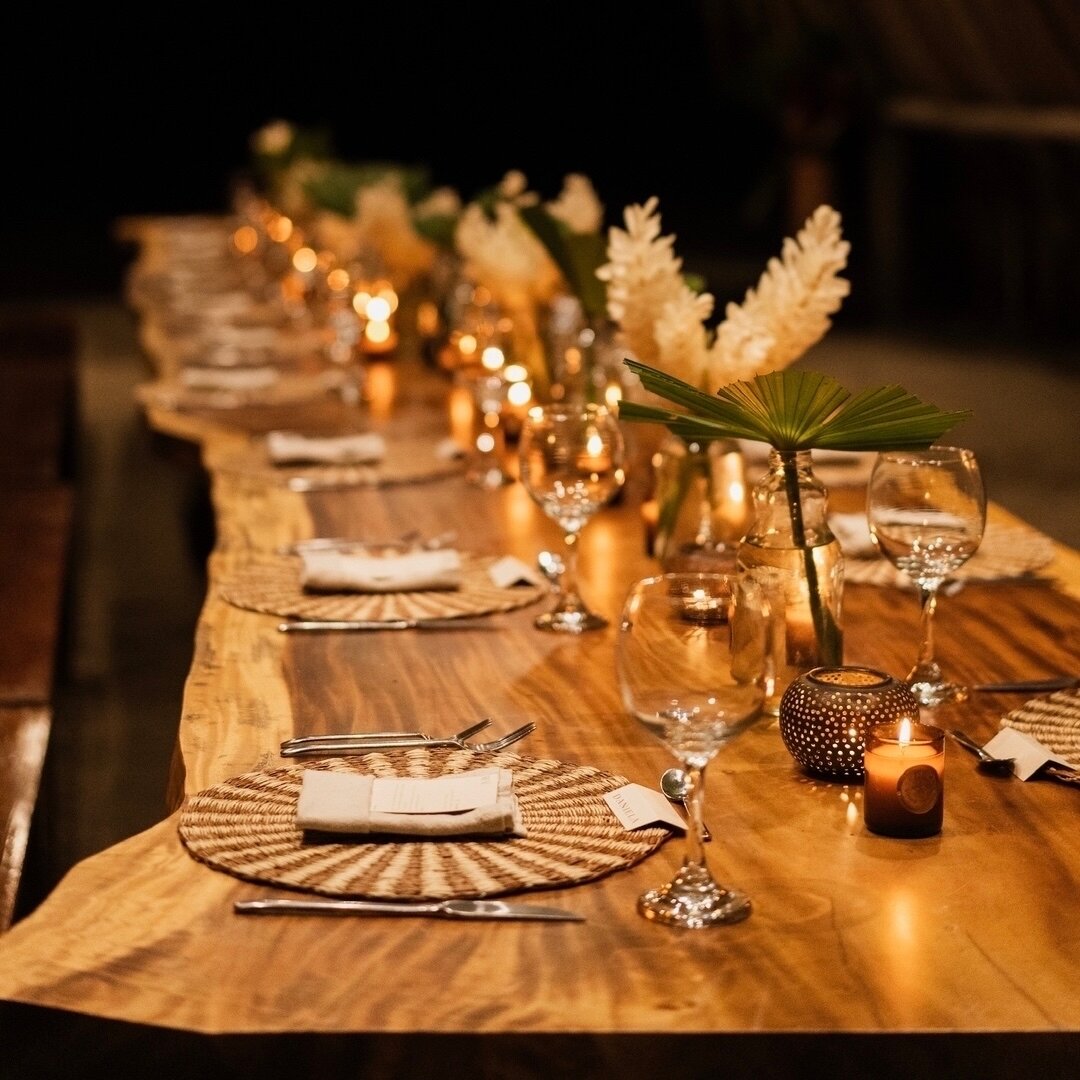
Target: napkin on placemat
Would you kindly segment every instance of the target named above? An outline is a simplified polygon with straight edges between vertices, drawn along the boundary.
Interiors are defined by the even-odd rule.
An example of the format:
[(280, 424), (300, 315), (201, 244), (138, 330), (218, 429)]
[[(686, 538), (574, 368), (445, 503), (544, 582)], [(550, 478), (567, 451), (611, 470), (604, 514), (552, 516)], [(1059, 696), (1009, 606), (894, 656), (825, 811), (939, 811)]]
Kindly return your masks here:
[(539, 586), (544, 584), (545, 580), (541, 574), (527, 564), (513, 556), (505, 556), (500, 558), (488, 568), (488, 575), (493, 584), (500, 588), (505, 588), (528, 585)]
[(275, 384), (280, 376), (280, 370), (269, 366), (238, 368), (202, 368), (189, 366), (181, 369), (180, 378), (185, 387), (192, 389), (245, 391), (265, 389)]
[[(303, 772), (295, 822), (300, 829), (335, 833), (403, 835), (417, 837), (445, 837), (479, 835), (526, 836), (526, 832), (513, 788), (513, 774), (509, 769), (495, 768), (430, 778), (410, 777), (387, 777), (309, 770)], [(474, 798), (468, 798), (470, 792), (476, 793), (481, 802)]]
[(381, 461), (385, 455), (386, 447), (384, 438), (376, 433), (370, 433), (325, 437), (307, 436), (289, 431), (271, 431), (266, 438), (267, 453), (274, 464), (328, 463), (333, 464), (351, 464), (374, 463)]
[(852, 558), (875, 558), (879, 553), (871, 535), (866, 515), (862, 513), (833, 513), (828, 516), (828, 524), (839, 542), (844, 556)]
[(349, 553), (338, 550), (309, 550), (301, 552), (302, 565), (300, 579), (303, 588), (315, 591), (383, 592), (449, 590), (461, 588), (461, 558), (458, 550), (442, 549), (424, 550), (389, 556), (377, 556)]

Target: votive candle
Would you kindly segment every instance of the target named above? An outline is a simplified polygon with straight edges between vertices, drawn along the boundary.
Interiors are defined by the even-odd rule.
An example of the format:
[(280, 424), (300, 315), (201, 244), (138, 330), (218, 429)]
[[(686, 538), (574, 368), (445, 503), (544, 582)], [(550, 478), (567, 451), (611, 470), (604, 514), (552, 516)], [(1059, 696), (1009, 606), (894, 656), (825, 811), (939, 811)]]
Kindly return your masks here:
[(875, 725), (868, 733), (864, 760), (865, 780), (863, 806), (864, 822), (869, 830), (880, 835), (907, 838), (927, 837), (940, 833), (943, 816), (944, 735), (942, 731), (905, 718), (895, 723)]

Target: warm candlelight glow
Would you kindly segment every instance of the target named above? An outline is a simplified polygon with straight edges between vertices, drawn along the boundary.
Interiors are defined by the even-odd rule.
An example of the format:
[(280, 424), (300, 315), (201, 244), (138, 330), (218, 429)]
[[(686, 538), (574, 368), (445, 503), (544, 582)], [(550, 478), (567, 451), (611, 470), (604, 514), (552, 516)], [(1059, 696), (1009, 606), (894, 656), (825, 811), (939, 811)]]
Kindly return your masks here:
[(328, 272), (327, 277), (327, 287), (333, 292), (342, 292), (347, 289), (350, 281), (349, 274), (344, 268), (336, 267)]
[(506, 366), (504, 372), (504, 376), (508, 382), (525, 382), (528, 378), (528, 371), (522, 364), (511, 364)]
[(943, 804), (944, 736), (942, 731), (903, 718), (896, 723), (878, 725), (869, 732), (865, 755), (864, 821), (869, 831), (882, 835), (906, 838), (933, 836), (941, 831)]
[(375, 344), (382, 344), (389, 340), (391, 333), (389, 322), (372, 320), (366, 325), (364, 333), (367, 340)]
[(509, 404), (517, 408), (521, 408), (531, 400), (532, 394), (531, 388), (527, 382), (512, 382), (507, 389), (507, 400)]
[(385, 297), (378, 295), (369, 298), (366, 303), (364, 313), (367, 318), (375, 322), (387, 322), (392, 312), (391, 306)]
[(316, 253), (312, 248), (304, 246), (300, 248), (293, 254), (292, 261), (293, 266), (299, 273), (309, 273), (315, 269), (318, 263), (318, 257)]
[(505, 358), (503, 351), (498, 346), (488, 346), (483, 349), (481, 356), (481, 363), (484, 368), (490, 371), (497, 371), (504, 366)]
[(254, 227), (246, 225), (237, 229), (233, 236), (233, 243), (237, 250), (242, 254), (250, 254), (257, 248), (259, 241), (258, 233)]
[(289, 239), (293, 231), (293, 222), (287, 217), (283, 215), (277, 215), (268, 223), (266, 231), (269, 237), (276, 242), (283, 243)]

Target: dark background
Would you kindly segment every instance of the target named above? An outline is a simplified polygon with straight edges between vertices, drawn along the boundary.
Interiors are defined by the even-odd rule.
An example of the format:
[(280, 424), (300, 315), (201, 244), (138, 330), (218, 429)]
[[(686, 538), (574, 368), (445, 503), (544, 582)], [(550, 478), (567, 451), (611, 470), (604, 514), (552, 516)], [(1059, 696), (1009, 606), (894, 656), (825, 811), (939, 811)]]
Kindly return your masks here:
[[(227, 210), (231, 180), (247, 167), (249, 135), (276, 117), (329, 131), (340, 158), (427, 164), (434, 183), (454, 186), (466, 199), (516, 167), (548, 198), (570, 170), (588, 173), (616, 224), (625, 205), (659, 195), (665, 233), (673, 232), (688, 269), (702, 273), (721, 304), (739, 298), (819, 199), (839, 209), (852, 247), (845, 321), (922, 326), (1017, 341), (1068, 344), (1080, 337), (1080, 277), (1072, 267), (1080, 239), (1080, 8), (1069, 0), (687, 0), (639, 6), (602, 0), (596, 3), (313, 6), (199, 14), (161, 6), (129, 14), (27, 13), (25, 25), (10, 34), (4, 72), (7, 119), (0, 299), (74, 297), (115, 292), (130, 254), (113, 236), (120, 216)], [(1030, 119), (1072, 110), (1070, 123), (1046, 137), (1007, 129), (978, 135), (889, 119), (896, 100), (912, 97), (955, 107), (1022, 108)]]

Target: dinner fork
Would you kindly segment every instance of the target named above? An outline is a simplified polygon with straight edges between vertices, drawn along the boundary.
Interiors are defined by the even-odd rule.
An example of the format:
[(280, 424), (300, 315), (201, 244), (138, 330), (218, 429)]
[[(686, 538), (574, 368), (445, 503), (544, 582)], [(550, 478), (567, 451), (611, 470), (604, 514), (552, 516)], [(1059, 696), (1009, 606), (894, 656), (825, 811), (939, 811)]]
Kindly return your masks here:
[(309, 736), (310, 741), (297, 745), (282, 744), (281, 755), (285, 757), (316, 756), (337, 756), (363, 754), (376, 750), (422, 748), (454, 748), (483, 753), (500, 750), (524, 738), (535, 730), (535, 723), (530, 722), (498, 738), (487, 742), (471, 743), (457, 736), (440, 739), (389, 739), (381, 741), (361, 737), (351, 741), (346, 737), (333, 737), (324, 741)]
[[(334, 743), (388, 743), (418, 745), (433, 741), (432, 737), (421, 732), (405, 732), (387, 731), (380, 732), (326, 733), (293, 737), (284, 741), (279, 745), (282, 750), (316, 744), (326, 745)], [(492, 722), (490, 718), (483, 719), (456, 733), (452, 738), (463, 742), (490, 726)]]

